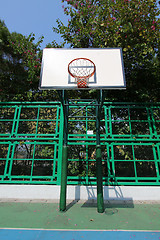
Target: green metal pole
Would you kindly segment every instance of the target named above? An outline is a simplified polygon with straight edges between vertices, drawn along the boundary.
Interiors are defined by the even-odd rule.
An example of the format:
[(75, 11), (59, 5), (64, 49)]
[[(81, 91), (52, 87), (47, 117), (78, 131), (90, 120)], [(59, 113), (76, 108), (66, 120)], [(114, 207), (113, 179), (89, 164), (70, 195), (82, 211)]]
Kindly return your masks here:
[(96, 109), (96, 164), (97, 182), (97, 210), (99, 213), (103, 213), (104, 212), (104, 208), (103, 191), (103, 185), (102, 168), (102, 156), (100, 142), (100, 112), (101, 108), (97, 105), (100, 104), (100, 100), (101, 96), (99, 95), (98, 94), (98, 99)]
[(61, 183), (60, 200), (60, 211), (65, 211), (66, 209), (66, 202), (67, 184), (67, 179), (68, 161), (68, 148), (67, 144), (68, 134), (68, 106), (67, 106), (64, 104), (69, 102), (68, 101), (66, 98), (64, 90), (61, 93), (61, 101), (63, 106), (64, 122), (64, 138), (62, 152), (62, 166), (61, 179)]
[(62, 168), (61, 183), (60, 199), (60, 211), (65, 211), (66, 209), (66, 200), (67, 184), (67, 169), (68, 153), (68, 148), (67, 146), (63, 146), (62, 159)]
[(102, 173), (102, 160), (101, 147), (102, 146), (98, 145), (96, 147), (96, 162), (97, 178), (97, 210), (99, 213), (103, 213), (104, 211), (104, 205), (103, 194), (103, 190)]

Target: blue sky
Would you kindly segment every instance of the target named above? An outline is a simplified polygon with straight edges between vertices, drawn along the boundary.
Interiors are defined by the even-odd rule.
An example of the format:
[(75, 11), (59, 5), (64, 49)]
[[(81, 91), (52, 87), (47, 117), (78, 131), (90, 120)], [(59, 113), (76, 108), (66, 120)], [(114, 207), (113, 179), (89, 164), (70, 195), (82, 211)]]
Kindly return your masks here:
[(66, 25), (68, 21), (68, 16), (64, 15), (61, 0), (0, 0), (0, 18), (4, 21), (8, 28), (10, 32), (17, 32), (22, 34), (26, 36), (33, 32), (36, 36), (36, 42), (40, 36), (44, 35), (44, 41), (40, 48), (44, 48), (46, 44), (55, 40), (58, 42), (62, 42), (60, 36), (52, 31), (52, 27), (56, 26), (56, 18), (60, 18)]

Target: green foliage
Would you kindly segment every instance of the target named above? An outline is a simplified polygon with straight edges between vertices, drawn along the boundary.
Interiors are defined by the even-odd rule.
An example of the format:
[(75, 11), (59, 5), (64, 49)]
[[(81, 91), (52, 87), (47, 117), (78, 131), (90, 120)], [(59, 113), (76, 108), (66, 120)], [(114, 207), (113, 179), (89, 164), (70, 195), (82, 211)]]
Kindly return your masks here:
[(60, 19), (57, 20), (57, 28), (53, 28), (54, 31), (62, 36), (64, 42), (74, 48), (92, 48), (121, 47), (123, 51), (123, 54), (125, 69), (127, 84), (127, 91), (120, 93), (109, 91), (109, 100), (146, 101), (159, 101), (160, 75), (159, 71), (160, 63), (160, 57), (159, 53), (160, 47), (159, 41), (160, 37), (160, 18), (158, 18), (160, 12), (156, 2), (156, 0), (129, 0), (119, 1), (112, 0), (108, 1), (104, 0), (79, 0), (75, 1), (67, 0), (62, 0), (63, 3), (64, 13), (69, 16), (68, 24), (66, 27)]
[(40, 45), (43, 39), (42, 37), (35, 45), (35, 38), (34, 34), (30, 34), (27, 38), (21, 34), (15, 32), (11, 33), (8, 30), (3, 21), (0, 21), (0, 43), (1, 47), (0, 54), (1, 65), (0, 74), (0, 81), (1, 101), (16, 100), (30, 100), (32, 97), (33, 91), (38, 89), (38, 85), (40, 73), (41, 63), (41, 52)]

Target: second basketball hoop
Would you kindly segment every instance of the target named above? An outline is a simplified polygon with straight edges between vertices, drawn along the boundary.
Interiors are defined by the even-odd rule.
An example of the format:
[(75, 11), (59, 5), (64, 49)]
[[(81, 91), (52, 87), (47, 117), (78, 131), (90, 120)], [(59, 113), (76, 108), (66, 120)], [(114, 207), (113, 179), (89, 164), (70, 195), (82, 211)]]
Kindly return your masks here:
[(85, 58), (75, 58), (77, 59), (73, 59), (68, 65), (68, 71), (70, 75), (74, 78), (75, 78), (75, 84), (77, 84), (77, 87), (80, 88), (87, 88), (89, 83), (89, 78), (93, 76), (94, 75), (96, 70), (96, 66), (95, 66), (94, 62), (89, 59)]

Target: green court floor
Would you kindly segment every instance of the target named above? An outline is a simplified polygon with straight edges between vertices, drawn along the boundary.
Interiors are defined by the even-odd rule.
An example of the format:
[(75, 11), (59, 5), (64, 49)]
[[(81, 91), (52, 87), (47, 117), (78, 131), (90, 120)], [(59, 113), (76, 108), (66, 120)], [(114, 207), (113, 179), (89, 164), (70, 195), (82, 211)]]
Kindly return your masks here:
[(0, 228), (14, 228), (49, 229), (70, 229), (74, 230), (78, 229), (101, 230), (149, 230), (153, 231), (160, 230), (160, 204), (133, 204), (135, 203), (113, 204), (109, 203), (105, 205), (105, 211), (103, 214), (97, 213), (96, 204), (92, 203), (86, 203), (72, 202), (67, 205), (67, 212), (59, 212), (59, 208), (58, 203), (51, 203), (43, 202), (39, 203), (31, 202), (0, 202), (0, 211), (1, 215), (0, 222)]

